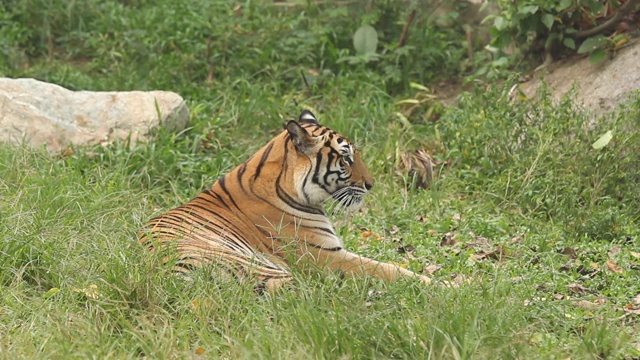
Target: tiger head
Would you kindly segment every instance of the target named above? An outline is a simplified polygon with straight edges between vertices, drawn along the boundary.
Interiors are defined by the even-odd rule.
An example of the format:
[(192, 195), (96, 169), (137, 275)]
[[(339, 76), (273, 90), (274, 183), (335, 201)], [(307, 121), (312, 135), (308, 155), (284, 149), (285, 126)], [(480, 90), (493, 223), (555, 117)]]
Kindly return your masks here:
[(359, 151), (348, 139), (334, 131), (320, 124), (314, 115), (306, 109), (300, 116), (297, 122), (292, 120), (286, 126), (286, 133), (295, 148), (295, 156), (301, 159), (299, 163), (307, 165), (299, 168), (296, 177), (299, 194), (312, 206), (320, 205), (329, 198), (336, 199), (338, 208), (348, 211), (357, 210), (362, 204), (363, 198), (373, 187), (374, 181), (363, 161)]

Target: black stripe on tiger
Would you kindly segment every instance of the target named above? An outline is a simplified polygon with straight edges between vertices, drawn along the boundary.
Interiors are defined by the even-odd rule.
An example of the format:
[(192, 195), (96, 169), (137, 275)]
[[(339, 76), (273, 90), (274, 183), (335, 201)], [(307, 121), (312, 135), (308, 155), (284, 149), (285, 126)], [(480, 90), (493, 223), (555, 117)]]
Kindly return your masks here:
[(263, 167), (267, 160), (272, 149), (274, 145), (274, 142), (270, 142), (267, 146), (267, 148), (265, 149), (255, 170), (255, 175), (254, 173), (253, 179), (255, 180), (259, 177)]

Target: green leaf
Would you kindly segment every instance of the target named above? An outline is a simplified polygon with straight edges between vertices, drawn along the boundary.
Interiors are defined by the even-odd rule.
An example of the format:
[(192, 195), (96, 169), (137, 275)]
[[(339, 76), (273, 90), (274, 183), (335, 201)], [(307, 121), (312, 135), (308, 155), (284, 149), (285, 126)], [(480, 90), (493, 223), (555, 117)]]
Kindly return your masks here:
[(376, 30), (372, 26), (368, 25), (361, 26), (355, 33), (353, 40), (354, 47), (358, 55), (372, 54), (376, 52), (377, 45), (378, 41), (378, 36)]
[(554, 18), (553, 15), (549, 14), (543, 14), (541, 20), (542, 22), (550, 31), (552, 27), (554, 22)]
[(606, 59), (607, 55), (607, 53), (602, 49), (596, 49), (589, 57), (589, 61), (592, 63), (598, 63)]
[(411, 88), (412, 88), (426, 92), (428, 92), (430, 91), (428, 87), (424, 86), (424, 85), (413, 82), (410, 82), (409, 84)]
[(44, 298), (47, 299), (54, 295), (55, 294), (59, 292), (59, 288), (55, 287), (53, 287), (44, 294)]
[(403, 99), (405, 100), (400, 100), (394, 103), (394, 105), (412, 104), (418, 104), (420, 103), (419, 100), (415, 99)]
[(534, 14), (538, 11), (539, 7), (534, 5), (526, 5), (519, 9), (518, 8), (518, 13), (521, 14)]
[(494, 21), (494, 27), (498, 30), (503, 30), (507, 25), (507, 21), (501, 16), (497, 16)]
[(563, 40), (563, 44), (567, 47), (575, 50), (576, 46), (575, 41), (571, 38), (566, 38)]
[(603, 35), (596, 35), (585, 40), (581, 45), (577, 51), (577, 53), (587, 53), (595, 50), (606, 45), (608, 42), (608, 38)]
[(556, 7), (556, 11), (559, 12), (560, 12), (569, 8), (573, 5), (573, 4), (572, 0), (562, 0)]
[(597, 140), (592, 144), (592, 148), (597, 150), (602, 148), (608, 145), (612, 138), (612, 131), (610, 130), (604, 134)]
[(395, 113), (395, 114), (400, 123), (401, 123), (407, 128), (411, 128), (412, 126), (412, 125), (409, 121), (402, 113), (398, 112)]
[(601, 1), (597, 0), (584, 0), (584, 3), (589, 10), (590, 13), (595, 14), (603, 14), (605, 9), (604, 5)]

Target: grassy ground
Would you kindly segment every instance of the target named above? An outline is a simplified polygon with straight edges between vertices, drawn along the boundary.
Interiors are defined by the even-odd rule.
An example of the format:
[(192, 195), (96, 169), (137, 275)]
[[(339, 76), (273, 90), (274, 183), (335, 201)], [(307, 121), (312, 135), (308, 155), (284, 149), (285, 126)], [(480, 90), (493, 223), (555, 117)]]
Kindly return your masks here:
[[(399, 20), (405, 14), (388, 2), (367, 11), (301, 5), (284, 9), (249, 5), (236, 10), (231, 2), (192, 2), (184, 6), (167, 2), (84, 2), (69, 11), (62, 3), (30, 0), (0, 16), (7, 31), (0, 47), (7, 56), (0, 65), (0, 75), (36, 77), (76, 89), (168, 89), (186, 96), (193, 114), (189, 129), (179, 135), (159, 132), (154, 141), (131, 150), (125, 142), (105, 148), (77, 149), (72, 157), (52, 156), (41, 150), (0, 146), (0, 353), (3, 358), (331, 358), (433, 358), (437, 359), (502, 358), (637, 358), (640, 354), (640, 244), (639, 99), (632, 100), (610, 116), (596, 117), (574, 105), (570, 97), (553, 105), (544, 93), (535, 99), (509, 100), (509, 85), (482, 84), (434, 122), (415, 115), (402, 122), (395, 101), (415, 97), (408, 81), (428, 82), (444, 69), (430, 58), (457, 64), (456, 35), (427, 26), (412, 39), (413, 53), (394, 69), (391, 55), (375, 64), (347, 64), (338, 58), (349, 52), (353, 18), (382, 25), (375, 12), (396, 10)], [(320, 274), (299, 274), (294, 290), (274, 295), (256, 296), (251, 285), (211, 280), (203, 270), (190, 283), (172, 277), (134, 241), (137, 230), (149, 217), (189, 199), (255, 151), (303, 107), (312, 107), (321, 121), (362, 145), (363, 155), (377, 182), (364, 210), (348, 218), (335, 219), (348, 247), (356, 252), (432, 274), (436, 280), (455, 282), (459, 287), (425, 286), (410, 282), (386, 285), (371, 279), (345, 280)], [(399, 169), (401, 153), (423, 147), (444, 163), (435, 184), (427, 191), (408, 190), (409, 179)], [(609, 129), (614, 137), (600, 150), (590, 146)], [(388, 25), (387, 43), (402, 27)], [(403, 68), (415, 65), (425, 70), (419, 75)]]

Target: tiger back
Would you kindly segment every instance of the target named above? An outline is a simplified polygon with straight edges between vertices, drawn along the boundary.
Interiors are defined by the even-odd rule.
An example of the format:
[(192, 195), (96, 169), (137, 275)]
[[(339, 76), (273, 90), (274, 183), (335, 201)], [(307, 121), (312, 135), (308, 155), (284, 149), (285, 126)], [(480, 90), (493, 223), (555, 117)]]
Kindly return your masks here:
[(374, 182), (362, 159), (359, 151), (347, 138), (320, 124), (312, 113), (304, 110), (297, 121), (289, 121), (284, 130), (245, 162), (217, 180), (212, 187), (203, 191), (192, 200), (149, 221), (140, 235), (140, 242), (151, 250), (171, 248), (174, 255), (165, 258), (166, 262), (173, 261), (175, 271), (188, 272), (208, 264), (239, 279), (254, 279), (260, 289), (274, 290), (291, 281), (291, 266), (298, 266), (304, 260), (324, 269), (342, 271), (346, 276), (367, 275), (391, 281), (403, 276), (416, 277), (427, 283), (430, 279), (397, 266), (368, 259), (347, 251), (323, 209), (323, 203), (332, 197), (339, 206), (349, 211), (359, 208), (366, 194), (372, 189)]

